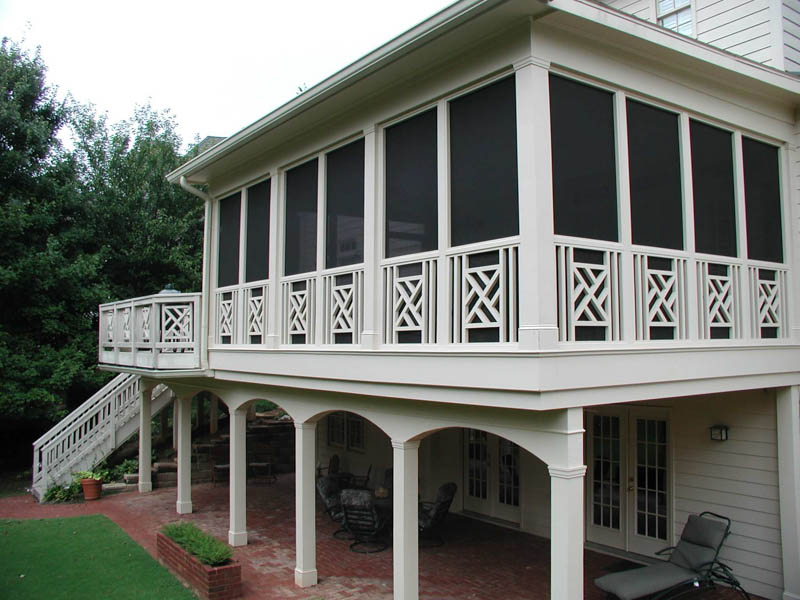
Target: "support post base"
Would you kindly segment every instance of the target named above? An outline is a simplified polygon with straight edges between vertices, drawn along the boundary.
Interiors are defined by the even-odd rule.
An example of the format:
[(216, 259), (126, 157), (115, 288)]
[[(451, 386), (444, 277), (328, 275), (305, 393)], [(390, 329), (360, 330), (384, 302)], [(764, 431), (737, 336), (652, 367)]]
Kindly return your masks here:
[(228, 536), (228, 544), (235, 547), (247, 545), (247, 531), (241, 532), (237, 532), (229, 531)]
[(139, 493), (147, 493), (152, 492), (153, 489), (152, 482), (139, 482), (138, 485), (138, 489)]
[(179, 514), (188, 514), (192, 513), (192, 501), (176, 501), (176, 512)]
[(302, 571), (299, 569), (295, 569), (295, 583), (297, 586), (302, 588), (314, 586), (318, 583), (318, 573), (316, 569), (306, 571)]

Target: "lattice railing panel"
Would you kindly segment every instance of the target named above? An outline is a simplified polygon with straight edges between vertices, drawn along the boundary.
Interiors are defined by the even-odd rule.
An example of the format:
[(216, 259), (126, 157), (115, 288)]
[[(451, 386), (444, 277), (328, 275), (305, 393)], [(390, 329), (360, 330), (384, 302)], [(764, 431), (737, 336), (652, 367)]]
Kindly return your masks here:
[(384, 343), (414, 343), (431, 344), (437, 342), (437, 276), (438, 268), (437, 258), (387, 265), (383, 267), (384, 303)]
[(217, 343), (224, 344), (234, 344), (234, 339), (236, 326), (235, 311), (238, 295), (238, 290), (232, 290), (230, 291), (221, 291), (217, 293), (216, 328), (216, 335)]
[(283, 314), (282, 329), (282, 344), (314, 344), (314, 327), (316, 292), (316, 278), (310, 278), (306, 279), (283, 281), (282, 286)]
[(556, 258), (558, 287), (559, 339), (563, 341), (617, 341), (621, 339), (620, 312), (620, 252), (609, 249), (582, 248), (569, 245), (557, 244), (556, 249)]
[(359, 344), (363, 320), (363, 299), (364, 295), (363, 282), (364, 275), (362, 270), (326, 275), (322, 278), (323, 292), (323, 344)]
[(697, 261), (698, 292), (699, 336), (703, 339), (727, 339), (738, 338), (742, 336), (741, 317), (740, 265), (703, 261)]
[(518, 245), (510, 245), (502, 247), (487, 248), (449, 256), (452, 313), (450, 335), (450, 343), (493, 342), (516, 342), (518, 327)]
[(194, 338), (193, 325), (193, 304), (189, 303), (170, 303), (161, 305), (161, 342), (182, 344), (191, 342)]
[(660, 339), (686, 339), (688, 335), (688, 320), (686, 280), (687, 262), (685, 258), (633, 254), (636, 312), (636, 339), (641, 340)]
[(748, 267), (749, 276), (751, 307), (751, 325), (754, 337), (767, 339), (788, 337), (788, 319), (786, 301), (787, 279), (787, 270), (781, 269), (754, 267)]
[(268, 331), (267, 327), (268, 309), (268, 297), (269, 287), (266, 283), (260, 285), (247, 287), (245, 291), (246, 305), (245, 309), (246, 315), (246, 332), (244, 343), (251, 344), (265, 344)]

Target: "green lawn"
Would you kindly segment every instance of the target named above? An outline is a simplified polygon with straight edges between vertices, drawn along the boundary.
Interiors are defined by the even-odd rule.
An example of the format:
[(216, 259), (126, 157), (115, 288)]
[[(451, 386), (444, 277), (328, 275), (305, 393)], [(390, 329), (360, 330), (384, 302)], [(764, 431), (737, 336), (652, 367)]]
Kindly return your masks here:
[(0, 596), (7, 600), (110, 599), (118, 600), (137, 599), (193, 599), (194, 595), (113, 522), (102, 514), (61, 519), (19, 520), (0, 519)]

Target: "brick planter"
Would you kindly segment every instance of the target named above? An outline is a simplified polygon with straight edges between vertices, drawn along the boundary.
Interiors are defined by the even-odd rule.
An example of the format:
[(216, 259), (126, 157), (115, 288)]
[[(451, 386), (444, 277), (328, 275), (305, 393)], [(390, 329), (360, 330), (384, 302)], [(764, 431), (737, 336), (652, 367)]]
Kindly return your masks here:
[(172, 540), (160, 532), (157, 532), (157, 548), (159, 561), (168, 568), (200, 597), (206, 600), (224, 600), (241, 597), (241, 565), (237, 562), (233, 562), (227, 565), (213, 567), (203, 564)]

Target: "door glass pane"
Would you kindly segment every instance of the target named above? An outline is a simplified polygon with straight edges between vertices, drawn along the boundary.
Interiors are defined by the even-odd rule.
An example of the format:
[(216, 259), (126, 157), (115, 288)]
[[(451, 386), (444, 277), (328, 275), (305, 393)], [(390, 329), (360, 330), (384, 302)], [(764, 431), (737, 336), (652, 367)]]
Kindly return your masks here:
[(519, 506), (519, 447), (514, 443), (501, 438), (499, 445), (499, 502), (511, 506)]
[(619, 417), (607, 415), (593, 415), (593, 462), (594, 466), (592, 486), (593, 492), (592, 503), (593, 525), (620, 530), (620, 502), (621, 486)]
[(637, 438), (636, 443), (636, 528), (639, 535), (661, 540), (667, 539), (667, 429), (666, 421), (660, 420), (638, 418), (636, 425)]
[(488, 466), (487, 462), (488, 452), (488, 437), (487, 433), (479, 430), (468, 429), (468, 494), (472, 497), (480, 499), (488, 499)]

